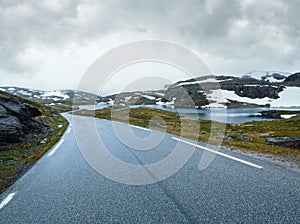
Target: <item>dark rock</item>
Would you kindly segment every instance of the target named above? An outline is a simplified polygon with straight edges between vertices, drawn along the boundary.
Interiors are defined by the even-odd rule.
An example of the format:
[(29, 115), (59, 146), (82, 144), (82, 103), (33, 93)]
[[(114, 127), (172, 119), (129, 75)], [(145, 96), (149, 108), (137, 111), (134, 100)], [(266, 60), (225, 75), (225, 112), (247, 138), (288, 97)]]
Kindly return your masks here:
[(26, 141), (36, 137), (40, 136), (45, 133), (48, 129), (47, 125), (34, 119), (34, 117), (38, 116), (42, 114), (38, 109), (30, 105), (21, 103), (17, 100), (12, 98), (8, 98), (0, 96), (0, 143), (9, 143)]
[(165, 102), (170, 102), (170, 100), (166, 98), (163, 97), (161, 100), (161, 102), (167, 103)]
[(263, 98), (267, 97), (275, 99), (279, 98), (278, 93), (282, 91), (283, 89), (284, 88), (280, 87), (265, 85), (245, 85), (243, 86), (236, 86), (234, 91), (235, 91), (236, 94), (242, 97), (248, 97), (253, 99), (258, 98)]
[(244, 97), (248, 97), (253, 99), (257, 98), (261, 98), (268, 97), (274, 99), (280, 98), (278, 94), (282, 91), (283, 91), (284, 87), (280, 86), (274, 86), (267, 83), (263, 81), (261, 81), (254, 79), (243, 79), (242, 77), (242, 79), (225, 82), (220, 82), (221, 89), (232, 91), (233, 91), (239, 96)]
[(234, 100), (227, 99), (228, 102), (224, 104), (228, 107), (226, 108), (251, 108), (266, 107), (270, 107), (270, 104), (262, 105), (250, 103), (236, 101)]
[(262, 111), (258, 113), (260, 113), (262, 117), (266, 118), (275, 119), (280, 119), (281, 117), (281, 116), (277, 110), (268, 110), (266, 111)]
[(30, 118), (35, 117), (41, 115), (41, 112), (36, 108), (27, 104), (24, 104), (20, 102), (15, 99), (8, 98), (0, 96), (0, 106), (4, 107), (11, 115), (13, 115)]
[(4, 117), (0, 118), (0, 142), (18, 142), (24, 140), (23, 138), (22, 125), (19, 119), (15, 117), (11, 116), (6, 116), (8, 117)]
[(278, 73), (273, 73), (272, 75), (274, 79), (279, 80), (283, 80), (287, 77), (283, 75)]
[(231, 141), (234, 139), (229, 135), (221, 135), (223, 136), (218, 136), (215, 138), (220, 139)]
[(300, 81), (300, 71), (299, 73), (295, 73), (287, 77), (284, 81), (285, 82), (293, 82)]
[(6, 107), (4, 107), (0, 105), (0, 118), (5, 117), (7, 117), (7, 112), (5, 108)]
[(240, 133), (239, 132), (236, 136), (242, 140), (243, 141), (252, 142), (251, 139), (247, 138), (247, 137)]
[(266, 138), (266, 144), (278, 146), (300, 150), (300, 137), (278, 137), (274, 138)]
[(244, 77), (243, 75), (241, 79), (246, 80), (254, 81), (258, 81), (258, 80), (249, 75), (244, 75)]

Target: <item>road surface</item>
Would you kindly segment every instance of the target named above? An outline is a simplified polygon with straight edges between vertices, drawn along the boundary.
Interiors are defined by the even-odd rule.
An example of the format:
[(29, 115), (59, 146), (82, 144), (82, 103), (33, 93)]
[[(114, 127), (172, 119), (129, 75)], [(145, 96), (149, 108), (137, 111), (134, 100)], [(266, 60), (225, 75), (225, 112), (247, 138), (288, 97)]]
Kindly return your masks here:
[[(205, 170), (199, 171), (197, 167), (204, 150), (198, 147), (188, 162), (173, 176), (157, 183), (147, 185), (137, 186), (122, 184), (111, 180), (96, 172), (84, 159), (79, 149), (71, 125), (65, 133), (60, 141), (31, 168), (28, 172), (0, 196), (0, 223), (129, 223), (274, 223), (300, 223), (300, 188), (300, 177), (299, 173), (271, 163), (226, 150), (222, 150)], [(113, 154), (121, 160), (134, 164), (145, 164), (152, 163), (165, 157), (178, 142), (174, 136), (167, 134), (163, 142), (154, 150), (142, 152), (131, 149), (122, 144), (114, 134), (110, 121), (97, 119), (96, 124), (97, 129), (103, 134), (106, 143), (111, 147)], [(143, 136), (150, 135), (147, 130), (131, 127), (137, 135)], [(66, 118), (71, 122), (71, 116), (66, 114)]]

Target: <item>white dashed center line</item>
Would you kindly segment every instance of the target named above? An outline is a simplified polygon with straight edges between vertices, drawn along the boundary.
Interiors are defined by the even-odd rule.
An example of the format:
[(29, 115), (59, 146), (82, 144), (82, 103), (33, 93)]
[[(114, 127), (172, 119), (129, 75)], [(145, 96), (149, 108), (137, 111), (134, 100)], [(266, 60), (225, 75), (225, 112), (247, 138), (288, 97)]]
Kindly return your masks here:
[(57, 150), (64, 141), (64, 139), (61, 139), (56, 145), (54, 149), (48, 154), (48, 157), (52, 156)]
[(7, 205), (13, 198), (16, 193), (15, 191), (14, 193), (10, 193), (0, 204), (0, 209), (1, 209)]
[(69, 127), (66, 132), (66, 134), (69, 134), (71, 130), (71, 128)]
[(175, 137), (171, 137), (175, 140), (182, 142), (186, 144), (188, 144), (201, 149), (211, 152), (224, 157), (228, 158), (232, 160), (234, 160), (247, 165), (260, 169), (264, 168), (263, 167), (253, 163), (243, 160), (233, 156), (228, 155), (224, 153), (202, 146), (186, 141)]

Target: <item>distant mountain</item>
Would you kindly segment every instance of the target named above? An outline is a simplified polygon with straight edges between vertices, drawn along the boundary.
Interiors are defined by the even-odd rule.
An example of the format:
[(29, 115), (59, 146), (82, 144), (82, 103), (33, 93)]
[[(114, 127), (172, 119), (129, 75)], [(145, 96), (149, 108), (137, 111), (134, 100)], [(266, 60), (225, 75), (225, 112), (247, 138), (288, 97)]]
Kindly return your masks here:
[(246, 74), (247, 75), (242, 76), (242, 79), (254, 79), (263, 82), (270, 83), (279, 82), (283, 82), (287, 77), (291, 75), (292, 74), (287, 72), (273, 71), (252, 71)]
[(284, 81), (285, 84), (296, 86), (300, 87), (300, 73), (297, 73), (293, 74), (287, 77)]
[(63, 104), (71, 106), (73, 103), (77, 105), (93, 104), (98, 98), (97, 96), (93, 94), (80, 91), (72, 90), (63, 90), (45, 91), (27, 88), (13, 87), (0, 87), (0, 91), (6, 92), (6, 93), (18, 96), (23, 98), (41, 103), (52, 105)]
[[(180, 107), (189, 107), (194, 106), (198, 108), (217, 107), (226, 107), (230, 108), (241, 107), (285, 107), (300, 106), (300, 101), (297, 96), (300, 96), (299, 79), (299, 73), (292, 74), (284, 72), (250, 72), (240, 78), (232, 76), (204, 76), (187, 80), (183, 80), (168, 86), (166, 90), (154, 91), (122, 93), (105, 97), (101, 99), (118, 107), (122, 107), (130, 105), (160, 105)], [(193, 104), (189, 103), (189, 99), (193, 99)]]
[[(300, 94), (300, 73), (291, 74), (286, 72), (270, 71), (257, 71), (250, 72), (240, 77), (222, 75), (218, 76), (209, 75), (187, 80), (183, 80), (167, 86), (165, 90), (125, 92), (103, 97), (88, 93), (72, 90), (43, 91), (31, 89), (14, 87), (1, 87), (0, 90), (27, 99), (50, 105), (85, 105), (97, 103), (99, 104), (114, 105), (118, 107), (126, 107), (130, 105), (159, 105), (177, 107), (195, 107), (199, 108), (218, 107), (225, 107), (229, 108), (242, 107), (285, 107), (300, 106), (300, 101), (298, 97)], [(192, 98), (193, 104), (189, 103)]]

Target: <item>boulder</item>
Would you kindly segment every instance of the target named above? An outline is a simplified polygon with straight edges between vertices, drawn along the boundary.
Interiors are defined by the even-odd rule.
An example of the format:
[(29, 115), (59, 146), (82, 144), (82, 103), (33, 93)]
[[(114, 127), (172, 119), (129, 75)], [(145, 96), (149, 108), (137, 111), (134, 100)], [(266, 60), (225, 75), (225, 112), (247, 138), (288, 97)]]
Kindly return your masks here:
[(24, 104), (12, 98), (8, 98), (0, 96), (0, 107), (1, 105), (3, 109), (4, 108), (12, 115), (30, 118), (38, 116), (42, 115), (41, 114), (41, 113), (37, 108), (27, 104)]
[(21, 142), (33, 139), (45, 133), (48, 129), (47, 125), (34, 119), (34, 117), (40, 116), (42, 114), (37, 108), (27, 104), (22, 103), (16, 99), (0, 96), (0, 142), (1, 144)]
[(271, 138), (266, 138), (266, 144), (278, 146), (300, 150), (300, 137), (275, 137)]
[(247, 137), (240, 133), (236, 133), (238, 134), (236, 136), (243, 141), (252, 142), (251, 139), (247, 138)]
[(4, 117), (0, 118), (0, 141), (1, 143), (6, 142), (19, 142), (25, 139), (23, 137), (24, 133), (22, 131), (22, 125), (19, 119), (15, 117), (11, 116), (6, 116), (8, 117)]

